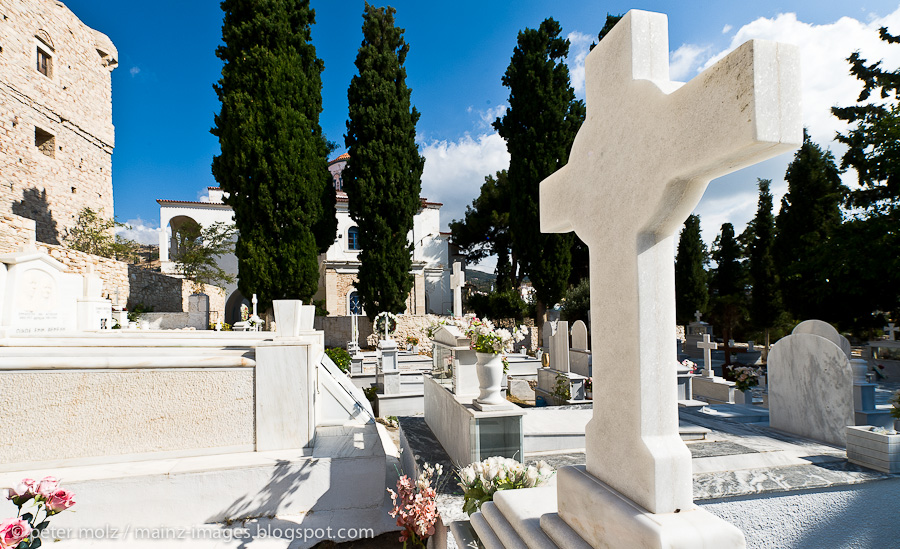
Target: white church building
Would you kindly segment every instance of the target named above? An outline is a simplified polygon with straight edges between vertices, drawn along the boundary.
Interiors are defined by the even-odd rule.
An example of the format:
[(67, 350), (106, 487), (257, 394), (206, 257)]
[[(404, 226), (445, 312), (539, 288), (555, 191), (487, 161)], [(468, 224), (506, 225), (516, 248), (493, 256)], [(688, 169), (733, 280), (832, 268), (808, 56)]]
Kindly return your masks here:
[[(452, 293), (450, 289), (450, 276), (454, 257), (451, 253), (450, 234), (440, 231), (440, 209), (442, 204), (421, 199), (421, 208), (414, 218), (414, 226), (408, 237), (414, 246), (411, 272), (414, 277), (414, 285), (407, 300), (407, 314), (449, 314), (452, 309)], [(338, 223), (336, 239), (330, 248), (319, 257), (319, 287), (315, 299), (324, 299), (330, 316), (342, 316), (352, 313), (362, 313), (355, 285), (360, 263), (359, 230), (348, 211), (349, 201), (340, 176), (350, 155), (344, 154), (329, 162), (337, 194), (336, 213)], [(160, 207), (160, 252), (161, 268), (164, 273), (177, 274), (177, 267), (173, 259), (177, 252), (175, 234), (183, 224), (192, 221), (204, 228), (216, 222), (234, 223), (234, 212), (224, 201), (225, 194), (219, 187), (208, 187), (208, 201), (157, 200)], [(226, 286), (225, 322), (232, 323), (240, 319), (240, 306), (249, 303), (249, 296), (242, 296), (235, 283)], [(220, 258), (219, 265), (227, 272), (237, 275), (237, 258), (232, 254)]]

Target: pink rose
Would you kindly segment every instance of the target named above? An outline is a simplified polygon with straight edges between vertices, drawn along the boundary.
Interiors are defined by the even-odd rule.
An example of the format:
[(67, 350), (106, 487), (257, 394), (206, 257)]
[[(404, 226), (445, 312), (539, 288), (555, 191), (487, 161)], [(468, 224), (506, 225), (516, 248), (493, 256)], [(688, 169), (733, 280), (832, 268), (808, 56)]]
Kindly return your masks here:
[(37, 485), (36, 490), (37, 494), (46, 498), (51, 496), (58, 488), (59, 484), (59, 480), (55, 477), (51, 476), (46, 476)]
[(48, 510), (53, 514), (58, 513), (70, 508), (75, 504), (74, 493), (68, 490), (62, 489), (58, 489), (46, 498), (45, 502)]
[(15, 505), (20, 506), (32, 498), (36, 492), (36, 482), (32, 479), (26, 478), (7, 490), (7, 498), (12, 501)]
[(24, 520), (20, 518), (7, 519), (0, 524), (0, 547), (5, 548), (10, 548), (14, 547), (31, 535), (32, 529), (30, 525)]

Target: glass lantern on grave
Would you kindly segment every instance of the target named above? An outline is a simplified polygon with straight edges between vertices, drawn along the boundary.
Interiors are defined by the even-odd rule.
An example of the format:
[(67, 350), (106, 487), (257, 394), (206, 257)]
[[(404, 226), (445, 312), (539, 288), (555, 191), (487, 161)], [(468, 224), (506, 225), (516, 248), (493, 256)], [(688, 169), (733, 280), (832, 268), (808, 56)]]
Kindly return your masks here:
[(458, 395), (478, 392), (478, 384), (475, 372), (476, 355), (474, 351), (470, 349), (470, 341), (454, 326), (441, 326), (435, 330), (432, 338), (433, 346), (433, 361), (432, 378), (439, 384), (447, 388), (450, 392)]

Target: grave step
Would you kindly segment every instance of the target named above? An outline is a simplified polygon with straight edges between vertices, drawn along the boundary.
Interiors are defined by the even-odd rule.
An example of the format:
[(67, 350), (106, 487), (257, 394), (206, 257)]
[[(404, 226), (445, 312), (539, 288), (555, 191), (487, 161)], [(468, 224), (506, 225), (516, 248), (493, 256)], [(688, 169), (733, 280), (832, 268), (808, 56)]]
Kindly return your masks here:
[(505, 549), (504, 545), (488, 523), (481, 512), (475, 512), (470, 518), (470, 523), (477, 535), (482, 546), (486, 549)]
[(526, 547), (525, 543), (502, 513), (493, 501), (488, 501), (483, 504), (480, 512), (484, 517), (491, 529), (497, 536), (505, 548), (519, 548)]
[(512, 527), (522, 538), (529, 549), (556, 549), (557, 545), (547, 535), (541, 528), (541, 516), (546, 513), (555, 512), (557, 508), (556, 486), (496, 492), (494, 496), (494, 502), (497, 508)]
[(591, 549), (591, 545), (587, 544), (555, 511), (541, 516), (540, 521), (542, 529), (553, 541), (558, 547), (568, 549)]

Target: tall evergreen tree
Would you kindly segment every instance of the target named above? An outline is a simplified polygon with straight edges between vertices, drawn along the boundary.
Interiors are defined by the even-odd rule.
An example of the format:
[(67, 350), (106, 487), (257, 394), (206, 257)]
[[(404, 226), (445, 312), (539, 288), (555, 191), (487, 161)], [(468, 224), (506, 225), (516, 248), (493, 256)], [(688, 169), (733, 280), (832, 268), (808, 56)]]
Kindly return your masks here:
[(699, 215), (690, 215), (685, 222), (679, 240), (675, 262), (676, 316), (678, 323), (683, 324), (691, 322), (697, 310), (704, 314), (707, 310), (709, 295), (705, 266), (707, 262), (707, 252), (706, 247), (701, 237)]
[(770, 189), (771, 180), (758, 179), (759, 195), (757, 214), (751, 222), (753, 238), (750, 245), (749, 256), (749, 272), (752, 285), (750, 315), (755, 326), (764, 331), (766, 349), (769, 344), (769, 330), (775, 323), (782, 311), (780, 296), (773, 252), (775, 227), (773, 212), (773, 199)]
[(502, 84), (510, 89), (509, 108), (503, 117), (496, 120), (493, 126), (506, 141), (511, 160), (508, 175), (511, 190), (510, 203), (510, 231), (513, 249), (517, 255), (521, 269), (516, 278), (517, 284), (526, 273), (536, 288), (540, 317), (545, 304), (552, 305), (562, 297), (566, 289), (571, 268), (571, 252), (574, 234), (545, 234), (540, 232), (539, 213), (539, 183), (565, 164), (574, 138), (585, 116), (584, 102), (575, 99), (565, 59), (570, 41), (561, 37), (561, 26), (550, 17), (537, 28), (521, 31), (509, 65), (502, 79)]
[(316, 16), (306, 0), (261, 1), (253, 0), (224, 0), (221, 4), (224, 14), (222, 31), (223, 45), (217, 48), (216, 55), (223, 61), (222, 76), (215, 88), (222, 106), (211, 132), (219, 138), (221, 154), (213, 158), (212, 173), (227, 195), (226, 203), (233, 208), (239, 237), (235, 247), (238, 264), (239, 288), (244, 295), (256, 294), (265, 308), (275, 299), (290, 298), (311, 299), (316, 290), (319, 275), (317, 255), (333, 242), (336, 230), (333, 188), (327, 166), (328, 144), (319, 125), (319, 115), (322, 109), (321, 74), (324, 66), (311, 43), (311, 28)]
[[(837, 140), (848, 147), (842, 158), (841, 167), (856, 169), (860, 188), (849, 193), (847, 204), (862, 211), (838, 228), (833, 249), (836, 267), (835, 285), (841, 298), (835, 305), (844, 324), (862, 328), (880, 327), (883, 320), (875, 311), (881, 311), (896, 320), (900, 314), (900, 256), (895, 252), (900, 246), (900, 67), (893, 70), (882, 67), (880, 61), (870, 64), (856, 52), (849, 56), (850, 72), (864, 85), (856, 105), (832, 109), (833, 115), (853, 126), (850, 130), (837, 136)], [(879, 31), (882, 40), (890, 44), (900, 44), (900, 36), (890, 35), (885, 27)]]
[[(735, 237), (734, 229), (732, 223), (726, 223), (721, 226), (720, 233), (714, 243), (711, 254), (712, 258), (717, 264), (715, 269), (711, 271), (710, 283), (711, 305), (713, 324), (721, 329), (723, 338), (726, 342), (735, 337), (734, 333), (746, 314), (745, 299), (745, 280), (744, 267), (741, 262), (742, 250)], [(726, 346), (725, 351), (726, 363), (730, 363), (730, 349)]]
[(841, 182), (839, 170), (830, 151), (824, 151), (804, 133), (804, 142), (786, 171), (785, 179), (788, 183), (788, 192), (782, 200), (781, 208), (776, 220), (776, 232), (774, 248), (784, 305), (794, 318), (814, 318), (827, 319), (831, 311), (833, 292), (830, 286), (832, 275), (832, 256), (829, 252), (830, 239), (841, 223), (841, 211), (840, 206), (845, 188)]
[(487, 176), (478, 196), (466, 210), (464, 219), (451, 221), (449, 226), (454, 242), (466, 256), (466, 260), (471, 263), (476, 263), (492, 255), (497, 257), (497, 291), (501, 292), (515, 289), (514, 273), (517, 269), (518, 260), (512, 249), (509, 231), (509, 198), (510, 194), (507, 170), (500, 170), (493, 176)]
[(363, 305), (370, 318), (383, 311), (401, 313), (405, 311), (407, 298), (414, 282), (411, 273), (413, 247), (407, 236), (413, 227), (413, 218), (420, 208), (421, 176), (425, 159), (420, 156), (415, 140), (419, 112), (411, 105), (411, 89), (407, 87), (404, 64), (409, 48), (403, 38), (404, 29), (395, 26), (395, 8), (376, 8), (366, 2), (363, 20), (363, 40), (355, 62), (358, 72), (352, 79), (348, 90), (349, 112), (345, 142), (350, 157), (343, 173), (344, 184), (349, 200), (349, 213), (359, 228), (361, 251), (357, 288)]

